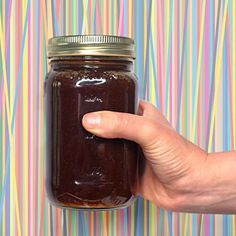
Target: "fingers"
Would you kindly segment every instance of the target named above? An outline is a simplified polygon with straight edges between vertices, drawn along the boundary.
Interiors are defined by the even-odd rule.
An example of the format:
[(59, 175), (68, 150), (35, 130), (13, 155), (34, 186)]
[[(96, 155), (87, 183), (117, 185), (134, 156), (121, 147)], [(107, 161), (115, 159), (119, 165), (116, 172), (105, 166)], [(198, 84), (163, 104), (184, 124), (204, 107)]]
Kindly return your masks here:
[(96, 112), (86, 114), (83, 118), (82, 123), (85, 129), (94, 134), (101, 137), (108, 138), (122, 138), (134, 141), (142, 146), (147, 146), (151, 142), (157, 137), (157, 128), (155, 123), (150, 119), (146, 117), (125, 113), (114, 112), (104, 111)]

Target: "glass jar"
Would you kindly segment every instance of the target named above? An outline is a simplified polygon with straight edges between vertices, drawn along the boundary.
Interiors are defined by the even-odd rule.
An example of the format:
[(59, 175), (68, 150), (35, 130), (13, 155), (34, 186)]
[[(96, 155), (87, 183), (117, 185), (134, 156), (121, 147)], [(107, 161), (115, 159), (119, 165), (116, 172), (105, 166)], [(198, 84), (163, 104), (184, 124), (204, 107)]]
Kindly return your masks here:
[(137, 143), (122, 139), (106, 139), (95, 136), (84, 129), (82, 125), (82, 116), (89, 112), (105, 110), (136, 114), (137, 106), (137, 86), (136, 77), (133, 71), (134, 43), (132, 39), (123, 37), (111, 36), (90, 36), (68, 36), (56, 37), (49, 40), (48, 51), (48, 56), (51, 68), (47, 75), (45, 83), (46, 111), (47, 152), (46, 161), (46, 187), (48, 198), (52, 204), (61, 207), (97, 209), (109, 209), (128, 206), (134, 199), (133, 194), (136, 188), (138, 163), (137, 156)]

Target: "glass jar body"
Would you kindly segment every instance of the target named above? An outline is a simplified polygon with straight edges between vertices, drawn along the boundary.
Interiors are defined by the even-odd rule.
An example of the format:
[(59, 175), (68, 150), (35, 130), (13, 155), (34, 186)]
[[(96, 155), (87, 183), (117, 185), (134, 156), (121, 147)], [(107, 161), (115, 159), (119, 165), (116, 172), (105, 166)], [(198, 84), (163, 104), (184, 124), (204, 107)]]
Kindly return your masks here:
[(137, 182), (137, 172), (138, 168), (137, 151), (137, 144), (127, 140), (121, 139), (106, 139), (95, 136), (84, 129), (82, 125), (82, 118), (85, 113), (96, 111), (105, 110), (130, 113), (135, 114), (137, 107), (137, 86), (136, 77), (132, 70), (132, 61), (110, 57), (73, 57), (71, 58), (62, 58), (51, 60), (51, 69), (47, 76), (45, 83), (46, 107), (47, 156), (46, 159), (46, 187), (48, 198), (52, 204), (61, 207), (97, 209), (106, 209), (124, 207), (129, 205), (132, 201)]

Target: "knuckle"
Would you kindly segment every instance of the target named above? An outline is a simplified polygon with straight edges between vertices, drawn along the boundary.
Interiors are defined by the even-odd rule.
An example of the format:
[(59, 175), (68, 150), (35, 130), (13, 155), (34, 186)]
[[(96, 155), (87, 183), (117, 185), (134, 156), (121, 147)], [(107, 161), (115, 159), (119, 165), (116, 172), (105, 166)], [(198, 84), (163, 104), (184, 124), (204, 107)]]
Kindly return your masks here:
[(146, 123), (146, 124), (144, 128), (145, 130), (146, 142), (143, 143), (143, 148), (147, 148), (147, 149), (154, 146), (156, 144), (158, 137), (158, 129), (157, 125), (154, 121), (150, 120)]
[(105, 111), (101, 113), (102, 127), (102, 128), (105, 132), (107, 137), (111, 138), (115, 137), (119, 138), (119, 134), (121, 134), (127, 129), (129, 121), (129, 117), (125, 114), (116, 112)]
[(127, 115), (121, 113), (117, 113), (116, 115), (115, 113), (114, 122), (114, 127), (112, 128), (115, 128), (117, 132), (118, 133), (120, 132), (118, 131), (125, 130), (127, 128), (129, 121), (128, 116), (125, 116)]
[(155, 135), (156, 137), (157, 125), (153, 120), (150, 120), (148, 121), (146, 126), (147, 130), (146, 132), (148, 133), (150, 138), (153, 138)]

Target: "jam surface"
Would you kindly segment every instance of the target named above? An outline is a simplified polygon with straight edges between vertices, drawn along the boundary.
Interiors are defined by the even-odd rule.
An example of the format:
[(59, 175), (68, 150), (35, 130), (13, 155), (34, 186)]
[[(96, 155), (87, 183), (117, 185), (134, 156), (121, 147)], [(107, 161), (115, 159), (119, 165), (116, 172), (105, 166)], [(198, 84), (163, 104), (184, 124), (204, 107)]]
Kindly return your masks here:
[(134, 74), (130, 72), (89, 69), (77, 70), (68, 68), (63, 70), (55, 69), (50, 71), (45, 82), (46, 102), (47, 155), (46, 164), (46, 186), (49, 199), (53, 204), (64, 207), (87, 208), (113, 208), (125, 206), (131, 202), (133, 197), (132, 193), (136, 185), (137, 173), (137, 144), (127, 140), (121, 139), (108, 139), (100, 138), (86, 131), (82, 125), (82, 118), (84, 114), (94, 111), (105, 110), (131, 113), (135, 114), (137, 105), (136, 84), (136, 80)]

